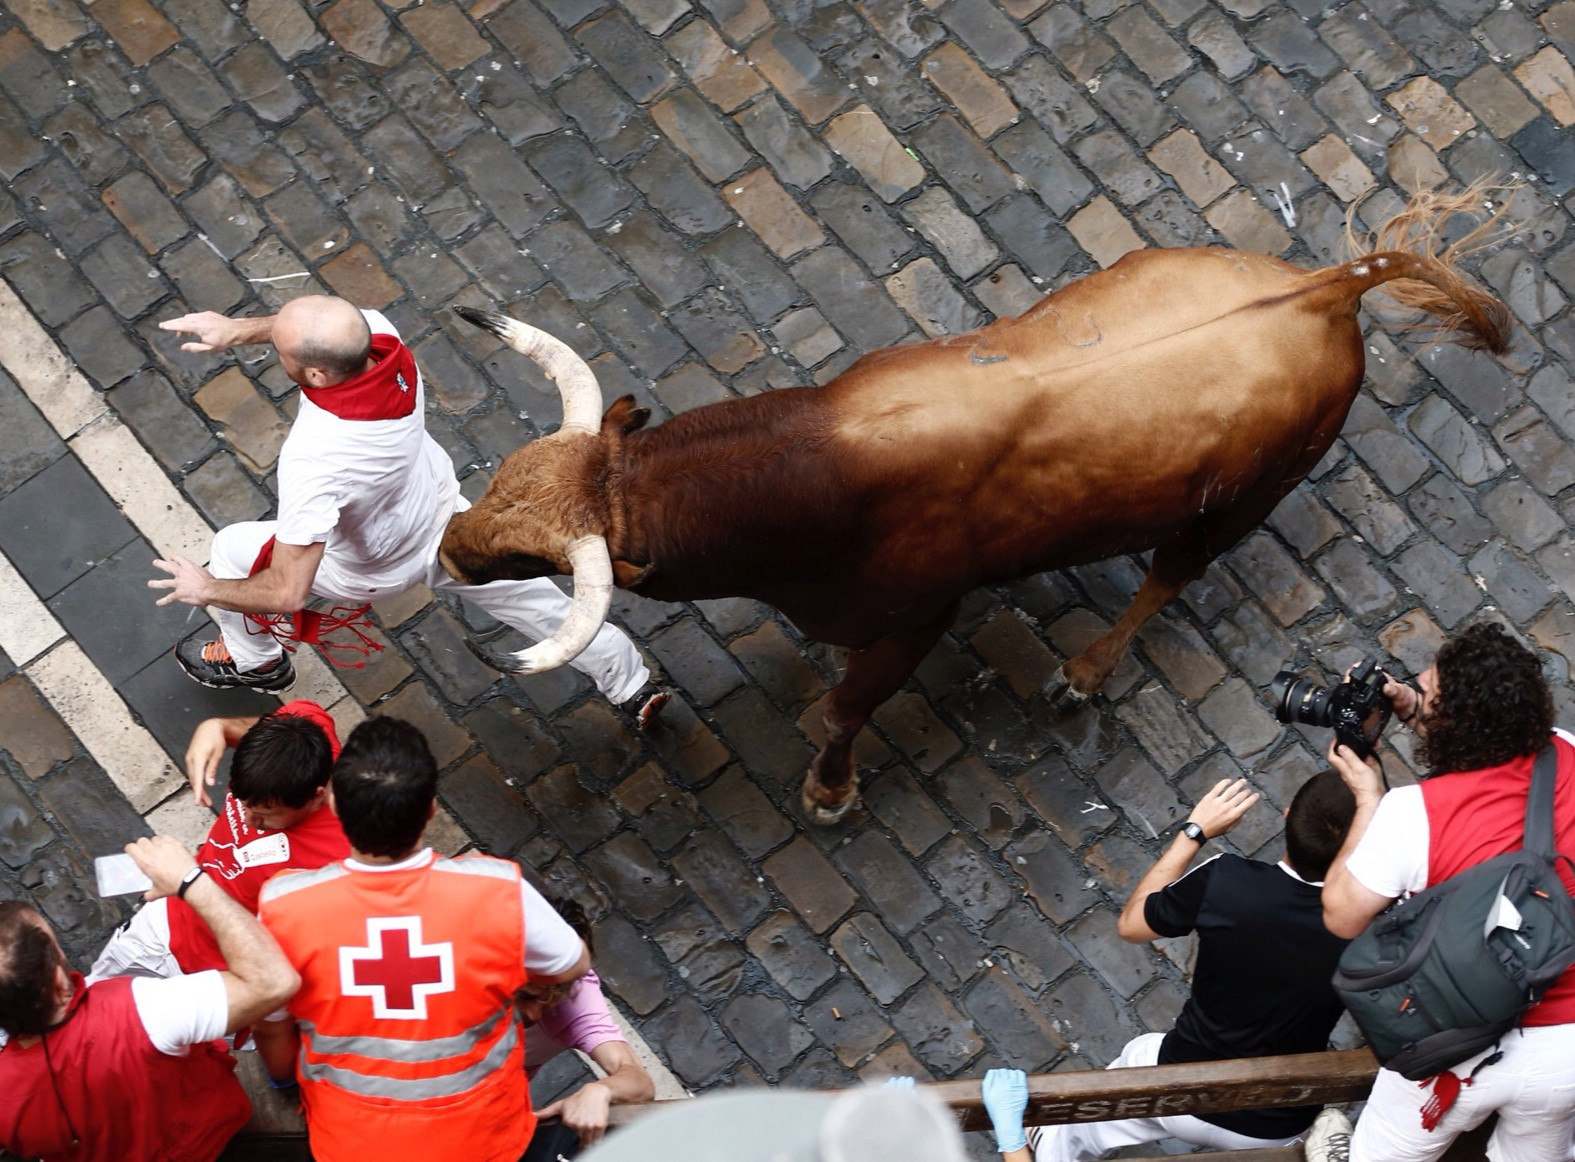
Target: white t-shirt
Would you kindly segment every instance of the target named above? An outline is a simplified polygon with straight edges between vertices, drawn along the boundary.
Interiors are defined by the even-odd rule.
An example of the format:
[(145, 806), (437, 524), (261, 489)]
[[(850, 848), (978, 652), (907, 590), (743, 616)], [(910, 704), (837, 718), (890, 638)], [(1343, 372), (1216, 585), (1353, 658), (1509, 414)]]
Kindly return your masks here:
[[(416, 572), (434, 557), (436, 545), (459, 496), (458, 483), (450, 458), (424, 428), (424, 382), (417, 371), (415, 408), (408, 416), (391, 420), (343, 420), (301, 395), (298, 414), (281, 449), (278, 464), (279, 509), (275, 537), (280, 543), (302, 546), (323, 541), (326, 550), (313, 591), (347, 600), (368, 601), (402, 591), (419, 578)], [(380, 312), (363, 310), (372, 334), (398, 334)]]
[[(1366, 831), (1347, 861), (1346, 868), (1357, 881), (1375, 893), (1392, 899), (1427, 888), (1430, 850), (1430, 830), (1420, 785), (1390, 789), (1382, 798)], [(1575, 737), (1560, 728), (1553, 733), (1575, 745)]]
[(1360, 884), (1377, 894), (1393, 899), (1426, 888), (1430, 843), (1430, 834), (1420, 785), (1390, 789), (1381, 799), (1367, 829), (1346, 862), (1346, 869)]
[(224, 1037), (228, 1020), (228, 997), (222, 974), (214, 969), (194, 974), (163, 979), (142, 977), (132, 978), (131, 989), (134, 1003), (144, 1028), (155, 1047), (166, 1055), (185, 1056), (190, 1046)]

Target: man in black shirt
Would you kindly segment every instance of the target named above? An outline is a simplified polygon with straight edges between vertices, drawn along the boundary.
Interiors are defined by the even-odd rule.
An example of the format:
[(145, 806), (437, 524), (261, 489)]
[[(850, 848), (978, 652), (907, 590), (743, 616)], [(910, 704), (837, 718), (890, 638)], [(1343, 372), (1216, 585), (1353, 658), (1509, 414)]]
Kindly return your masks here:
[[(1170, 1033), (1145, 1034), (1128, 1043), (1111, 1068), (1321, 1051), (1343, 1010), (1329, 982), (1345, 943), (1324, 929), (1320, 881), (1340, 848), (1354, 815), (1354, 799), (1336, 772), (1324, 771), (1302, 785), (1286, 814), (1286, 859), (1274, 865), (1224, 853), (1186, 870), (1205, 843), (1231, 830), (1260, 797), (1242, 780), (1221, 780), (1195, 807), (1171, 844), (1133, 890), (1117, 925), (1123, 938), (1135, 943), (1198, 932), (1199, 940), (1192, 994)], [(1171, 1137), (1219, 1150), (1288, 1145), (1303, 1136), (1319, 1110), (1313, 1107), (1084, 1123), (1021, 1131), (1027, 1083), (1019, 1070), (991, 1070), (984, 1083), (985, 1100), (1006, 1162), (1086, 1162), (1125, 1146)]]

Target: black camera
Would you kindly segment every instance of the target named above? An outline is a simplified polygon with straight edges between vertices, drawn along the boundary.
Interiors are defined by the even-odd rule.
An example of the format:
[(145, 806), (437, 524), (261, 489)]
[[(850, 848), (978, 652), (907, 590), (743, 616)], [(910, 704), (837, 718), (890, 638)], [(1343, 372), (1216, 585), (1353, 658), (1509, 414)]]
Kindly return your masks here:
[(1382, 691), (1388, 677), (1371, 658), (1363, 658), (1352, 670), (1345, 681), (1333, 687), (1323, 687), (1293, 671), (1281, 671), (1272, 681), (1270, 691), (1278, 721), (1332, 728), (1337, 739), (1365, 759), (1374, 753), (1378, 739), (1392, 712), (1392, 706)]

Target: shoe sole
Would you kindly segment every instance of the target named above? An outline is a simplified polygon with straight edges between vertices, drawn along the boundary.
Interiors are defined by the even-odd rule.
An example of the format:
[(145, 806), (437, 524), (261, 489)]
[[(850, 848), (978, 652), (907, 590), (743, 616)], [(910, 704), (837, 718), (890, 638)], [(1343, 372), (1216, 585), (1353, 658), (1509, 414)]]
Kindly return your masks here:
[(249, 689), (267, 693), (279, 693), (291, 689), (297, 681), (297, 675), (292, 668), (287, 681), (275, 684), (255, 683), (242, 680), (234, 681), (214, 681), (193, 673), (177, 655), (177, 662), (186, 676), (195, 682), (207, 688), (223, 690), (228, 689)]
[(290, 690), (295, 684), (296, 680), (293, 676), (289, 682), (276, 685), (269, 685), (240, 682), (226, 682), (212, 681), (193, 675), (186, 671), (187, 675), (194, 681), (208, 688), (221, 690), (230, 689), (245, 689), (268, 693), (280, 693)]

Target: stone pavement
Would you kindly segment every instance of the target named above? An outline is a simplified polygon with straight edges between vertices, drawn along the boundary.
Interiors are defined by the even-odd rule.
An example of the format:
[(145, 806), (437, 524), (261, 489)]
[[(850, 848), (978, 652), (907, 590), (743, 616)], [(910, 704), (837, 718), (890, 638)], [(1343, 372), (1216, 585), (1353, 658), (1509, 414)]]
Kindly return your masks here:
[(1056, 665), (1120, 614), (1142, 573), (1127, 559), (974, 594), (955, 628), (863, 739), (864, 807), (834, 829), (805, 825), (795, 799), (839, 658), (749, 601), (671, 606), (620, 596), (614, 611), (681, 691), (658, 732), (638, 738), (571, 671), (515, 682), (481, 667), (460, 644), (468, 611), (418, 593), (379, 610), (383, 651), (362, 671), (309, 667), (300, 686), (348, 724), (370, 711), (407, 715), (428, 730), (443, 766), (444, 843), (511, 856), (598, 915), (599, 967), (621, 1005), (686, 1085), (837, 1085), (889, 1073), (970, 1077), (1003, 1060), (1032, 1070), (1103, 1065), (1133, 1032), (1168, 1024), (1182, 1000), (1188, 943), (1134, 949), (1115, 937), (1116, 910), (1170, 828), (1214, 779), (1246, 773), (1269, 799), (1231, 838), (1240, 851), (1277, 853), (1278, 810), (1316, 765), (1321, 738), (1275, 724), (1263, 688), (1285, 662), (1337, 670), (1369, 650), (1420, 667), (1446, 632), (1492, 609), (1547, 651), (1565, 711), (1575, 638), (1574, 452), (1575, 246), (1566, 242), (1575, 185), (1575, 0), (865, 0), (474, 0), (96, 0), (7, 0), (0, 26), (0, 648), (0, 889), (38, 900), (80, 965), (123, 912), (93, 896), (86, 861), (153, 827), (199, 835), (176, 764), (195, 720), (270, 702), (193, 687), (164, 654), (204, 619), (153, 605), (143, 585), (155, 554), (202, 549), (209, 527), (270, 512), (275, 458), (295, 402), (273, 358), (189, 356), (154, 324), (192, 308), (261, 313), (304, 291), (331, 291), (390, 314), (426, 369), (430, 425), (476, 496), (500, 457), (557, 422), (551, 385), (447, 308), (503, 304), (590, 358), (608, 398), (631, 391), (660, 417), (714, 400), (831, 378), (865, 351), (1018, 313), (1042, 294), (1141, 245), (1233, 245), (1316, 266), (1337, 259), (1346, 209), (1373, 224), (1415, 190), (1499, 173), (1519, 179), (1524, 233), (1473, 266), (1522, 324), (1514, 356), (1503, 363), (1371, 329), (1368, 386), (1313, 479), (1147, 629), (1098, 702), (1054, 722), (1035, 695)]

